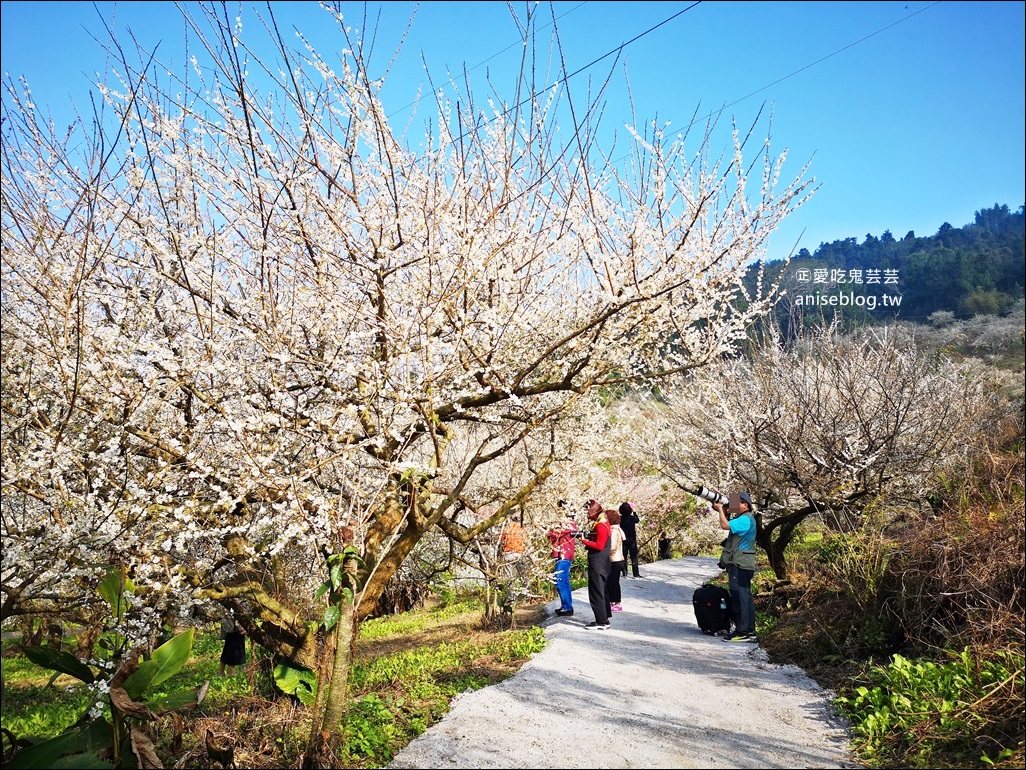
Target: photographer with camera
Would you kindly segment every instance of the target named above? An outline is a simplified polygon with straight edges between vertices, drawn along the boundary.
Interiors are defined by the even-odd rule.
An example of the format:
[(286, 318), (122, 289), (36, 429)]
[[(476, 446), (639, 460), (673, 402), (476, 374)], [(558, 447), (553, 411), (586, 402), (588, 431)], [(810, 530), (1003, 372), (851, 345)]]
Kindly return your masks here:
[[(757, 528), (750, 495), (746, 492), (731, 493), (729, 499), (717, 494), (714, 499), (699, 493), (704, 499), (713, 499), (713, 507), (718, 512), (720, 528), (729, 531), (720, 560), (720, 565), (727, 570), (731, 599), (735, 614), (735, 632), (722, 638), (726, 642), (756, 642), (754, 601), (751, 591), (751, 583), (756, 567), (755, 541)], [(728, 518), (724, 503), (729, 506), (730, 518)], [(700, 492), (708, 491), (703, 488)]]
[[(552, 547), (551, 555), (555, 560), (554, 572), (556, 589), (560, 598), (560, 608), (556, 610), (555, 614), (561, 617), (574, 615), (570, 571), (576, 549), (576, 522), (572, 514), (567, 514), (562, 527), (549, 529), (546, 536)], [(565, 508), (568, 503), (564, 500), (559, 500), (559, 508)]]
[(605, 629), (609, 627), (609, 606), (606, 595), (606, 582), (611, 568), (610, 551), (610, 526), (601, 504), (592, 498), (585, 503), (588, 519), (595, 525), (590, 537), (581, 537), (582, 544), (587, 549), (588, 565), (588, 592), (589, 600), (595, 619), (585, 627), (592, 628)]

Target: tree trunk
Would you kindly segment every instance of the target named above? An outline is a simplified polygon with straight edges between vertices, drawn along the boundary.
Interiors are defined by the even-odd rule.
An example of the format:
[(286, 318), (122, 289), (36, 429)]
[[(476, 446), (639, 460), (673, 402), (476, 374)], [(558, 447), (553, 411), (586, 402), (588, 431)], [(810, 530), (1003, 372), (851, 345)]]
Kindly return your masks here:
[[(206, 576), (190, 574), (190, 579), (199, 590), (198, 596), (215, 601), (233, 612), (245, 629), (247, 636), (256, 644), (272, 653), (275, 658), (296, 667), (317, 671), (318, 649), (317, 631), (319, 624), (306, 618), (276, 597), (282, 596), (280, 566), (276, 561), (258, 562), (251, 556), (246, 539), (234, 534), (226, 537), (225, 546), (228, 555), (224, 563), (233, 562), (237, 574), (227, 581), (219, 583)], [(248, 606), (241, 604), (244, 599)]]
[[(359, 568), (362, 585), (359, 605), (357, 609), (359, 619), (364, 619), (373, 612), (390, 579), (396, 574), (403, 562), (428, 530), (435, 524), (435, 519), (420, 516), (414, 499), (404, 508), (401, 500), (389, 499), (375, 518), (365, 540), (364, 564)], [(402, 526), (402, 531), (398, 538), (385, 553), (380, 553), (384, 543), (398, 526)], [(426, 488), (419, 492), (426, 500), (431, 492)], [(407, 485), (406, 489), (411, 489), (413, 485)]]
[(352, 656), (357, 632), (356, 607), (351, 601), (343, 605), (339, 620), (333, 630), (332, 637), (334, 653), (327, 669), (319, 679), (323, 684), (318, 691), (318, 707), (303, 761), (302, 767), (310, 769), (336, 767), (336, 747), (342, 735), (342, 721), (348, 701), (348, 680), (352, 665)]
[[(318, 647), (317, 632), (318, 624), (313, 621), (308, 621), (268, 594), (258, 583), (247, 582), (229, 586), (216, 586), (200, 591), (199, 596), (211, 599), (232, 610), (254, 643), (269, 651), (277, 658), (293, 666), (316, 671)], [(255, 612), (251, 615), (238, 603), (240, 599), (246, 599), (254, 605)]]
[(331, 593), (331, 602), (340, 609), (339, 617), (331, 632), (331, 637), (328, 644), (333, 653), (318, 672), (318, 691), (310, 737), (303, 759), (302, 767), (308, 769), (337, 767), (337, 746), (342, 734), (342, 721), (348, 702), (348, 683), (358, 629), (358, 607), (356, 602), (357, 562), (356, 558), (346, 558), (342, 564), (344, 577), (341, 588)]
[(775, 575), (778, 580), (786, 580), (788, 576), (786, 557), (786, 549), (792, 541), (797, 528), (805, 518), (817, 511), (810, 506), (790, 513), (780, 514), (774, 517), (770, 524), (763, 526), (761, 519), (761, 515), (757, 516), (758, 526), (756, 539), (759, 546), (766, 552)]

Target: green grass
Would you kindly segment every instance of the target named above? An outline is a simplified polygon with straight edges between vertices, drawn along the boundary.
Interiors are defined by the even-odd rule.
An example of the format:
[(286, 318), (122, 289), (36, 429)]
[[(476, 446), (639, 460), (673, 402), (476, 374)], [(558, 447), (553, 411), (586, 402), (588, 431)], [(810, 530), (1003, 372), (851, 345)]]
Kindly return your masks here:
[[(36, 665), (23, 656), (4, 654), (2, 661), (3, 683), (3, 727), (19, 737), (46, 737), (57, 734), (71, 726), (92, 703), (92, 695), (84, 683), (65, 675), (57, 675), (52, 671)], [(4, 648), (8, 648), (11, 644), (5, 643)]]
[[(7, 644), (0, 664), (3, 672), (3, 727), (19, 738), (39, 738), (55, 736), (75, 723), (94, 704), (94, 696), (89, 687), (77, 679), (37, 666)], [(175, 677), (153, 688), (150, 694), (161, 695), (199, 687), (209, 680), (205, 709), (223, 707), (237, 697), (250, 694), (250, 687), (244, 675), (239, 674), (230, 678), (218, 678), (219, 657), (222, 643), (217, 634), (197, 634), (190, 662)]]
[(401, 636), (405, 634), (415, 634), (439, 622), (458, 617), (467, 613), (480, 611), (480, 603), (473, 599), (465, 599), (428, 610), (417, 610), (397, 615), (373, 619), (362, 624), (360, 630), (360, 639), (367, 640)]
[(452, 698), (468, 689), (476, 690), (511, 676), (534, 653), (541, 650), (545, 645), (543, 629), (533, 625), (519, 630), (484, 633), (474, 630), (481, 620), (481, 606), (475, 600), (439, 611), (419, 611), (367, 621), (361, 628), (361, 642), (401, 642), (420, 636), (439, 640), (429, 645), (405, 645), (395, 651), (369, 655), (359, 654), (350, 677), (350, 691), (355, 696), (345, 716), (345, 740), (341, 765), (347, 767), (373, 767), (387, 764), (399, 750), (447, 713)]

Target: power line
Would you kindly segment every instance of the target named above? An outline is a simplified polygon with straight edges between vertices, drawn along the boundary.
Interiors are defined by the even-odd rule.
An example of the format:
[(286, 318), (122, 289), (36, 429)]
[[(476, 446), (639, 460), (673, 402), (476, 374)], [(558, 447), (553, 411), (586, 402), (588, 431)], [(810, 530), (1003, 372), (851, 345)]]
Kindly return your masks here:
[[(693, 119), (689, 125), (705, 120), (762, 92), (834, 57), (940, 4), (939, 0), (916, 11), (791, 72), (699, 118)], [(629, 46), (701, 4), (702, 0), (697, 0), (688, 6), (598, 57), (540, 91), (534, 92), (519, 103), (488, 120), (486, 124), (504, 116), (528, 103), (539, 96), (559, 86), (611, 56), (619, 53)], [(475, 70), (520, 43), (513, 43), (471, 68), (468, 72)], [(557, 21), (587, 4), (586, 0), (558, 16)], [(546, 25), (543, 29), (553, 25)]]
[[(499, 56), (513, 48), (522, 45), (524, 41), (516, 41), (495, 53), (467, 70), (468, 74), (478, 69)], [(552, 24), (546, 24), (539, 28), (539, 31), (545, 30), (556, 22), (577, 10), (588, 3), (588, 0), (584, 0), (555, 18)], [(394, 111), (389, 117), (390, 118), (415, 105), (416, 100)]]
[[(625, 48), (696, 7), (701, 4), (702, 0), (696, 0), (692, 4), (660, 22), (581, 67), (570, 74), (564, 76), (551, 85), (539, 91), (533, 92), (522, 101), (486, 121), (485, 124), (492, 122), (529, 103), (539, 96), (567, 82), (572, 78), (614, 54), (619, 55)], [(479, 67), (519, 43), (513, 43), (474, 67), (470, 71)], [(560, 16), (560, 19), (581, 7), (586, 3), (581, 3)], [(407, 109), (412, 104), (402, 109)]]
[(802, 72), (878, 35), (887, 30), (912, 18), (917, 15), (926, 11), (935, 6), (940, 4), (940, 0), (910, 14), (860, 39), (846, 45), (825, 56), (798, 69), (740, 98), (705, 116), (700, 120), (704, 120), (719, 112), (733, 106), (771, 87), (787, 80)]
[[(881, 28), (818, 59), (780, 78), (710, 112), (699, 118), (692, 119), (684, 130), (688, 130), (697, 122), (704, 121), (717, 114), (721, 113), (725, 110), (750, 98), (755, 95), (791, 78), (804, 71), (823, 62), (896, 26), (940, 4), (942, 0), (938, 0), (929, 5)], [(625, 160), (626, 155), (616, 161)]]
[[(623, 49), (692, 9), (701, 3), (702, 0), (695, 0), (691, 5), (636, 36), (630, 40), (625, 42), (572, 73), (563, 78), (539, 93), (544, 93), (561, 84), (580, 73), (615, 53), (619, 54)], [(531, 98), (538, 95), (534, 94)], [(525, 103), (522, 102), (518, 107)]]

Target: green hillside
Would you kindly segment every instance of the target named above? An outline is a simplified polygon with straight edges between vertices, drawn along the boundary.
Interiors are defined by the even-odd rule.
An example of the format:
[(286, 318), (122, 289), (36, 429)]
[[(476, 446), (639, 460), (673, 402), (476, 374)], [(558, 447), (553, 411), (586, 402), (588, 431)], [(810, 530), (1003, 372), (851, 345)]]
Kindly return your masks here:
[[(1005, 316), (1023, 299), (1026, 282), (1026, 255), (1023, 205), (1013, 212), (1005, 205), (997, 205), (977, 212), (973, 222), (957, 228), (945, 222), (934, 235), (919, 237), (911, 230), (898, 241), (888, 230), (878, 236), (867, 234), (861, 244), (854, 237), (821, 244), (813, 254), (804, 248), (791, 260), (766, 263), (766, 279), (780, 279), (785, 295), (777, 308), (777, 319), (785, 332), (795, 326), (837, 319), (846, 324), (901, 320), (927, 324), (935, 313), (944, 313), (947, 320), (968, 319), (979, 315)], [(754, 287), (755, 269), (750, 277)]]

